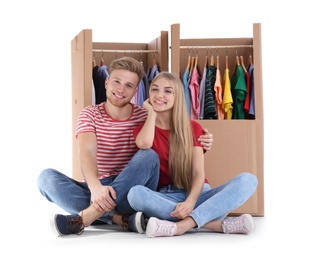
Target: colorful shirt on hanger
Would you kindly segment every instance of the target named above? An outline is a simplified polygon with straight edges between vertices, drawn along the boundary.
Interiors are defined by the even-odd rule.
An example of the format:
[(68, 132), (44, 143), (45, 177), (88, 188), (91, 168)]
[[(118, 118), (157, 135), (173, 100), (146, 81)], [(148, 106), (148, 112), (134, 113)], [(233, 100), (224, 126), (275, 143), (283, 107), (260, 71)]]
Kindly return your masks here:
[(215, 102), (214, 94), (215, 96), (214, 90), (214, 86), (216, 78), (216, 67), (212, 65), (209, 65), (207, 71), (206, 75), (205, 94), (205, 98), (204, 115), (204, 119), (217, 119), (217, 116)]
[(95, 66), (92, 71), (93, 81), (95, 92), (95, 104), (99, 104), (105, 101), (106, 101), (106, 91), (104, 78), (99, 72), (99, 66)]
[(145, 85), (143, 80), (141, 80), (138, 86), (138, 89), (137, 94), (138, 92), (137, 100), (137, 104), (142, 107), (145, 100), (146, 95), (145, 90)]
[(205, 89), (206, 79), (207, 67), (204, 67), (201, 80), (200, 83), (199, 99), (200, 105), (200, 114), (199, 119), (203, 119), (204, 117), (204, 112), (205, 96)]
[(245, 118), (247, 118), (249, 113), (250, 107), (250, 96), (251, 98), (250, 93), (250, 76), (248, 72), (249, 71), (245, 72), (246, 92), (247, 90), (247, 92), (244, 104), (245, 116)]
[(201, 78), (198, 71), (197, 67), (194, 67), (192, 73), (191, 80), (189, 84), (189, 88), (191, 100), (191, 107), (190, 114), (190, 118), (194, 120), (197, 119), (199, 119), (200, 113), (199, 91), (200, 89), (200, 80)]
[(216, 70), (216, 78), (214, 88), (215, 94), (216, 106), (217, 116), (219, 120), (223, 120), (224, 118), (224, 112), (222, 107), (223, 97), (223, 93), (221, 81), (221, 75), (220, 70), (218, 67)]
[(254, 66), (253, 64), (249, 66), (248, 71), (250, 75), (250, 106), (248, 116), (249, 119), (255, 119), (255, 112), (254, 95)]
[(232, 113), (233, 105), (232, 107), (233, 102), (231, 90), (231, 83), (229, 73), (230, 72), (228, 68), (226, 68), (224, 72), (223, 79), (223, 84), (224, 88), (223, 93), (223, 102), (222, 106), (224, 111), (224, 119), (231, 120), (232, 118)]
[(183, 75), (182, 80), (184, 92), (185, 95), (186, 107), (188, 114), (189, 118), (190, 117), (191, 109), (191, 99), (189, 89), (189, 72), (190, 72), (189, 68), (186, 68)]
[(152, 80), (154, 79), (156, 75), (158, 75), (160, 71), (159, 68), (158, 64), (156, 63), (154, 64), (153, 65), (153, 66), (149, 68), (147, 73), (148, 79), (149, 84), (151, 84)]
[(231, 90), (233, 98), (233, 119), (245, 119), (244, 106), (244, 104), (247, 92), (246, 90), (245, 73), (241, 65), (237, 65), (235, 73), (232, 75), (231, 82)]

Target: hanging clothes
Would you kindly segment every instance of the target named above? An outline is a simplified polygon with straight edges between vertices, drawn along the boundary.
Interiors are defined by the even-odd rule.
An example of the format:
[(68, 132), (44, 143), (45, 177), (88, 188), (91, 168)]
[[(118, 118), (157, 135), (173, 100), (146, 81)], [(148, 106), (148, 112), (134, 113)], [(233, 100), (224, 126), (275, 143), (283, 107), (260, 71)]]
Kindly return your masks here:
[(205, 98), (204, 115), (204, 119), (217, 119), (217, 115), (216, 111), (215, 100), (214, 86), (216, 78), (216, 66), (213, 65), (209, 65), (207, 71), (206, 75), (205, 94)]
[(216, 107), (216, 111), (218, 119), (219, 120), (223, 120), (224, 118), (224, 112), (222, 107), (223, 99), (223, 93), (221, 81), (221, 73), (219, 67), (217, 67), (216, 72), (216, 78), (214, 86), (215, 95)]
[(223, 93), (223, 100), (222, 107), (224, 111), (224, 119), (230, 120), (232, 119), (232, 115), (233, 105), (232, 107), (233, 102), (231, 90), (230, 72), (228, 68), (226, 68), (224, 72), (223, 79), (223, 84), (224, 88)]
[(244, 106), (244, 104), (247, 92), (246, 90), (245, 73), (241, 65), (237, 65), (235, 73), (232, 75), (231, 80), (231, 90), (233, 98), (233, 114), (232, 119), (245, 119)]
[(191, 101), (190, 118), (194, 120), (197, 119), (199, 119), (200, 115), (200, 106), (199, 97), (200, 83), (201, 77), (199, 74), (197, 66), (196, 65), (193, 69), (190, 83), (189, 84), (189, 89)]
[(144, 101), (146, 100), (145, 83), (143, 79), (142, 79), (139, 84), (138, 86), (137, 97), (137, 105), (142, 106), (143, 106)]
[(208, 65), (204, 66), (201, 78), (200, 85), (199, 97), (200, 107), (200, 112), (199, 119), (203, 120), (202, 119), (204, 118), (204, 114), (205, 98), (205, 88), (206, 80), (207, 66)]
[(247, 70), (245, 73), (246, 90), (247, 92), (244, 104), (245, 118), (248, 118), (250, 107), (250, 75)]
[(104, 80), (109, 77), (108, 68), (106, 65), (102, 65), (99, 69), (98, 71), (101, 76), (102, 76), (103, 80)]
[(151, 84), (151, 83), (155, 76), (159, 74), (160, 70), (158, 64), (155, 62), (151, 68), (150, 66), (147, 72), (147, 75), (149, 84)]
[[(144, 100), (148, 99), (149, 97), (149, 89), (150, 83), (149, 85), (149, 80), (146, 74), (145, 74), (143, 78), (144, 87), (145, 91)], [(144, 67), (144, 71), (146, 71), (145, 65)]]
[(92, 72), (94, 88), (95, 98), (95, 104), (99, 104), (105, 101), (106, 101), (106, 96), (105, 81), (104, 77), (99, 73), (99, 66), (97, 65), (93, 67), (93, 71)]
[(96, 103), (96, 99), (95, 101), (96, 97), (94, 85), (93, 78), (92, 80), (92, 105), (95, 105)]
[(187, 67), (184, 72), (182, 78), (182, 80), (184, 92), (186, 104), (186, 108), (188, 113), (189, 118), (190, 117), (191, 111), (191, 101), (189, 89), (189, 75), (190, 71), (188, 67)]
[[(158, 67), (156, 64), (156, 69), (155, 67), (153, 71), (151, 67), (148, 71), (143, 77), (139, 83), (137, 92), (136, 93), (133, 97), (130, 102), (134, 104), (136, 104), (140, 106), (143, 106), (144, 101), (149, 97), (149, 79), (147, 78), (151, 78), (151, 81), (158, 73)], [(146, 71), (145, 66), (143, 66), (144, 70), (145, 71)], [(141, 62), (140, 60), (141, 64), (143, 64), (142, 60)], [(153, 74), (150, 73), (152, 72)]]
[(248, 69), (248, 70), (250, 77), (250, 104), (248, 116), (248, 119), (255, 119), (255, 112), (254, 95), (254, 65), (252, 64), (251, 63)]
[(148, 68), (146, 75), (140, 83), (138, 91), (134, 98), (134, 101), (135, 103), (141, 105), (139, 106), (143, 106), (143, 102), (148, 98), (149, 94), (149, 87), (152, 81), (155, 77), (157, 75), (160, 73), (160, 69), (158, 64), (157, 64), (155, 60), (153, 62), (153, 66)]

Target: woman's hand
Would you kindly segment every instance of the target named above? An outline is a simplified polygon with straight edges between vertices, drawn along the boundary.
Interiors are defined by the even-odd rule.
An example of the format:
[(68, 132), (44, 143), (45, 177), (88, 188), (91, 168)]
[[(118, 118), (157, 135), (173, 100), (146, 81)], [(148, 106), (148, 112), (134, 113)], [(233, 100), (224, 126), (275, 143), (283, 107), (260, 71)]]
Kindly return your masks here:
[(149, 112), (152, 111), (154, 111), (152, 104), (150, 102), (149, 98), (147, 99), (143, 102), (143, 108)]

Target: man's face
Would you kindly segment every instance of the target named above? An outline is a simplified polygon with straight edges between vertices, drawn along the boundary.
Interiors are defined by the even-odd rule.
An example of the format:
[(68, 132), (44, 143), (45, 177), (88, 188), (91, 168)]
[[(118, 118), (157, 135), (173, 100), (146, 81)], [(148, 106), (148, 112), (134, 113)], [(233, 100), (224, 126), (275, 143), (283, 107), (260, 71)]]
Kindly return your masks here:
[(123, 107), (129, 103), (137, 91), (138, 84), (139, 82), (137, 74), (126, 70), (120, 69), (112, 71), (110, 77), (106, 79), (106, 88), (107, 102), (110, 102), (113, 106)]

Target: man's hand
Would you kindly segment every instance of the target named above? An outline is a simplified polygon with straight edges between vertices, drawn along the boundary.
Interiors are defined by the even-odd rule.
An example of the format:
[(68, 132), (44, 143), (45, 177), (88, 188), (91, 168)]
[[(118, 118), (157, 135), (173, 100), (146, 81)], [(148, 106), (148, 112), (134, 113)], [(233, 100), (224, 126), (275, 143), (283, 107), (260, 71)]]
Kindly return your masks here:
[(116, 198), (116, 193), (112, 186), (102, 186), (102, 185), (92, 191), (91, 200), (97, 211), (102, 212), (109, 212), (114, 209), (116, 205), (114, 201)]
[(206, 128), (203, 129), (204, 135), (201, 135), (198, 139), (198, 140), (201, 144), (203, 147), (203, 149), (207, 151), (210, 150), (213, 143), (213, 135), (211, 133), (210, 134)]

